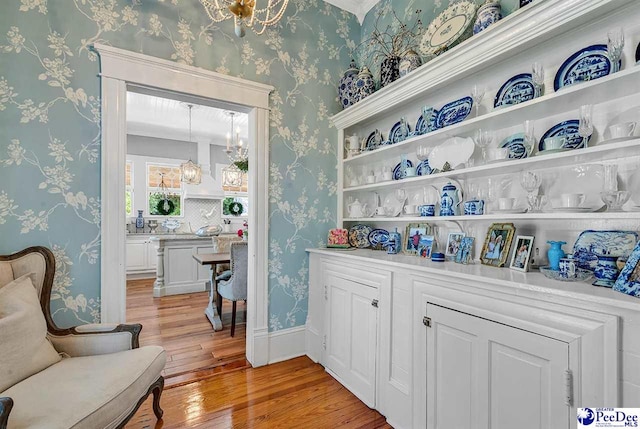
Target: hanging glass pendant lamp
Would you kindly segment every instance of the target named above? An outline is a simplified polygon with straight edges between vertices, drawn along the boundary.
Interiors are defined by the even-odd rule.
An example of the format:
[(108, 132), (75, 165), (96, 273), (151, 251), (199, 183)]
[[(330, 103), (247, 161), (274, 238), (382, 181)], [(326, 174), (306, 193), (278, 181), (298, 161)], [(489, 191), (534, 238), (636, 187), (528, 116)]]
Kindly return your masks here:
[[(185, 183), (192, 184), (200, 184), (202, 171), (200, 166), (189, 159), (188, 161), (180, 165), (181, 177), (181, 181)], [(189, 142), (193, 141), (192, 140), (192, 114), (193, 104), (187, 104), (189, 111)]]

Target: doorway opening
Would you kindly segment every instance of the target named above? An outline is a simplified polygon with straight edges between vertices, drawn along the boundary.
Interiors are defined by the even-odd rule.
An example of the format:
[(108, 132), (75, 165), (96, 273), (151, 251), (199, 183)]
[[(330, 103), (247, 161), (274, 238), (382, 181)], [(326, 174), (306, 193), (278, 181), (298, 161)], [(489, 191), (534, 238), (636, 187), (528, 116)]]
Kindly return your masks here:
[[(192, 255), (229, 253), (230, 242), (242, 240), (241, 234), (248, 230), (248, 204), (250, 192), (246, 169), (249, 162), (248, 115), (241, 107), (171, 92), (128, 84), (126, 96), (126, 175), (125, 179), (126, 249), (126, 319), (128, 323), (140, 323), (144, 326), (140, 340), (142, 345), (158, 345), (165, 348), (168, 360), (163, 373), (169, 386), (207, 373), (250, 366), (245, 358), (246, 326), (246, 301), (238, 298), (232, 337), (232, 301), (222, 299), (220, 315), (214, 320), (209, 308), (210, 294), (215, 298), (216, 278), (222, 278), (231, 267), (226, 263), (217, 265), (212, 278), (210, 266), (200, 264)], [(189, 161), (195, 164), (196, 180), (190, 182), (183, 170)], [(246, 272), (242, 277), (246, 296)]]

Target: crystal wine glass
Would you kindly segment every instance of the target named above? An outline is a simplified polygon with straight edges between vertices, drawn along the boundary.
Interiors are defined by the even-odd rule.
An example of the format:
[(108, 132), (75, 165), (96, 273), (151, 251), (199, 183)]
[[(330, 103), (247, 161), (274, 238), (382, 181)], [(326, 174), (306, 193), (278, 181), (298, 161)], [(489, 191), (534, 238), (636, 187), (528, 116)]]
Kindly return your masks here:
[(579, 122), (578, 133), (582, 138), (584, 143), (582, 147), (587, 148), (589, 135), (590, 137), (593, 132), (593, 126), (592, 117), (593, 105), (584, 105), (580, 107), (580, 118)]
[(432, 148), (429, 147), (425, 145), (419, 145), (416, 151), (416, 154), (417, 158), (421, 161), (427, 160), (430, 153)]
[(486, 148), (492, 143), (493, 139), (493, 134), (491, 131), (480, 129), (478, 129), (475, 134), (475, 142), (477, 146), (481, 148), (482, 152), (482, 157), (483, 161), (486, 161)]
[(538, 193), (538, 190), (542, 182), (541, 176), (535, 172), (529, 171), (523, 171), (520, 176), (520, 183), (522, 187), (528, 194), (527, 198), (528, 204), (528, 211), (533, 212), (539, 208), (534, 202)]
[(406, 201), (406, 193), (405, 189), (404, 189), (400, 188), (402, 189), (397, 189), (395, 192), (395, 197), (398, 202), (403, 203)]
[(612, 73), (617, 73), (620, 69), (619, 65), (621, 56), (625, 41), (624, 38), (624, 34), (622, 28), (619, 27), (611, 29), (607, 34), (608, 38), (607, 48), (608, 46), (608, 55), (611, 61)]
[(538, 62), (534, 62), (532, 66), (532, 79), (534, 86), (535, 93), (533, 98), (538, 97), (543, 95), (543, 88), (545, 75), (544, 70), (542, 64)]
[(471, 92), (471, 96), (475, 110), (475, 116), (478, 117), (479, 113), (480, 104), (484, 97), (485, 93), (485, 88), (477, 85), (474, 85)]
[(527, 120), (524, 123), (524, 142), (525, 150), (527, 151), (527, 155), (530, 156), (534, 149), (536, 142), (534, 131), (534, 125), (533, 121)]

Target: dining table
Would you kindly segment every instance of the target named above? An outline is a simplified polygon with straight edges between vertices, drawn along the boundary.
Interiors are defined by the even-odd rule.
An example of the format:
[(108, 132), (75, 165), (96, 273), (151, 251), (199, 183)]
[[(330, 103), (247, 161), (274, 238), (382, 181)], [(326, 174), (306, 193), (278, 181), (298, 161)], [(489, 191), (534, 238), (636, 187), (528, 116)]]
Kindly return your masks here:
[(221, 318), (216, 305), (217, 295), (216, 269), (219, 264), (230, 263), (230, 253), (203, 253), (201, 254), (193, 254), (193, 258), (202, 265), (206, 265), (210, 266), (211, 282), (211, 287), (209, 293), (209, 300), (208, 305), (204, 312), (213, 327), (214, 331), (219, 331), (223, 329)]

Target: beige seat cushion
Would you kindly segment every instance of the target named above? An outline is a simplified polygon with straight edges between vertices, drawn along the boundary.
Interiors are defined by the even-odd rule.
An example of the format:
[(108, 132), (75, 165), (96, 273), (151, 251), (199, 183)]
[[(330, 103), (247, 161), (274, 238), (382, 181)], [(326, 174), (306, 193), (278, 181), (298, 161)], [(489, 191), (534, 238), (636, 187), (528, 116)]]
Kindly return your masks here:
[(25, 274), (0, 288), (0, 392), (60, 361), (60, 356), (46, 338), (47, 332), (46, 322), (41, 309), (36, 290), (33, 285), (30, 274)]
[(150, 386), (159, 376), (165, 364), (166, 358), (164, 350), (157, 346), (148, 346), (140, 348), (111, 354), (64, 359), (60, 362), (10, 388), (0, 395), (14, 398), (14, 406), (9, 419), (9, 428), (15, 429), (28, 428), (32, 429), (41, 428), (53, 429), (60, 428), (114, 428), (134, 409), (139, 399), (146, 393)]

